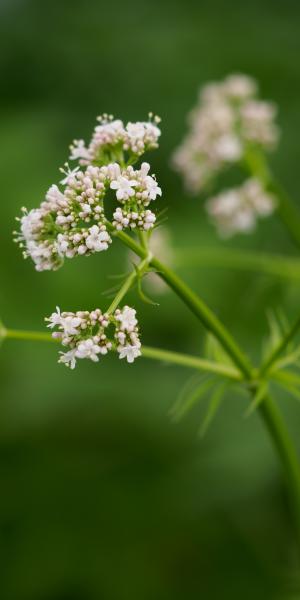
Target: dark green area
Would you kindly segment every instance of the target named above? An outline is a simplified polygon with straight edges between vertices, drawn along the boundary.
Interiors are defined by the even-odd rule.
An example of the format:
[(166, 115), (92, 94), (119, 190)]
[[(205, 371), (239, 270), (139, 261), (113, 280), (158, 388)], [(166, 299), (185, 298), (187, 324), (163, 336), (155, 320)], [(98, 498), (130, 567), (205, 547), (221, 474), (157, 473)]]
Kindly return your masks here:
[[(202, 443), (196, 436), (203, 410), (202, 405), (176, 426), (170, 422), (168, 411), (191, 373), (178, 368), (140, 360), (128, 367), (112, 355), (97, 365), (83, 361), (73, 373), (56, 363), (58, 350), (51, 345), (10, 341), (1, 348), (0, 461), (0, 595), (3, 600), (143, 600), (299, 599), (293, 559), (293, 537), (280, 470), (257, 415), (243, 421), (245, 399), (228, 395), (216, 421)], [(162, 206), (168, 206), (168, 223), (175, 247), (222, 246), (207, 222), (200, 202), (185, 195), (179, 178), (169, 169), (169, 156), (185, 130), (185, 115), (194, 103), (199, 85), (234, 71), (246, 72), (259, 80), (263, 97), (278, 102), (282, 137), (279, 151), (272, 158), (272, 167), (299, 205), (300, 5), (295, 0), (193, 1), (101, 2), (97, 0), (2, 0), (0, 5), (1, 141), (1, 272), (0, 313), (7, 327), (43, 329), (43, 319), (58, 304), (64, 309), (93, 308), (107, 302), (101, 293), (112, 285), (109, 275), (124, 272), (125, 252), (117, 242), (103, 255), (69, 261), (58, 273), (36, 273), (29, 261), (24, 262), (10, 235), (21, 206), (33, 207), (40, 203), (49, 185), (59, 179), (58, 167), (64, 164), (71, 139), (89, 136), (97, 114), (108, 111), (125, 120), (144, 119), (150, 109), (163, 117), (161, 148), (149, 158), (163, 190)], [(299, 313), (299, 284), (256, 273), (185, 265), (179, 271), (219, 315), (256, 362), (267, 330), (266, 311), (281, 306), (291, 319)], [(144, 344), (199, 354), (203, 346), (203, 330), (170, 293), (159, 298), (160, 307), (145, 305), (132, 296), (139, 313)], [(298, 255), (276, 217), (261, 223), (255, 235), (225, 243), (230, 247)], [(299, 406), (287, 397), (280, 397), (280, 404), (296, 440), (299, 436)]]

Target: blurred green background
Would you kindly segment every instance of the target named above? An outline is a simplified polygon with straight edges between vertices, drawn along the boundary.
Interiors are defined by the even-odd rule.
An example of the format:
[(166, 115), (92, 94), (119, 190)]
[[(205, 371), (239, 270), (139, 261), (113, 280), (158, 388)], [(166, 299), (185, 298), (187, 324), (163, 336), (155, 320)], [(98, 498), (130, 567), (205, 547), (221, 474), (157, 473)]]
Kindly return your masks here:
[[(50, 345), (8, 341), (1, 349), (0, 460), (0, 595), (3, 600), (159, 600), (300, 598), (293, 570), (293, 535), (281, 475), (266, 433), (256, 415), (244, 421), (245, 399), (230, 394), (203, 442), (196, 435), (203, 409), (199, 406), (178, 425), (171, 423), (167, 413), (190, 374), (187, 370), (140, 360), (130, 367), (111, 356), (96, 365), (84, 360), (73, 373), (57, 363), (57, 349)], [(103, 291), (112, 285), (109, 274), (124, 272), (125, 252), (116, 242), (106, 255), (68, 261), (59, 272), (38, 274), (11, 241), (15, 218), (22, 206), (38, 206), (50, 184), (59, 180), (58, 168), (68, 157), (68, 146), (73, 138), (89, 137), (97, 115), (106, 111), (126, 120), (143, 120), (151, 109), (163, 118), (161, 148), (149, 158), (164, 192), (163, 202), (168, 208), (168, 223), (175, 248), (222, 246), (205, 217), (200, 201), (185, 196), (180, 179), (169, 168), (170, 155), (185, 131), (185, 115), (195, 102), (198, 87), (208, 80), (220, 78), (233, 71), (246, 72), (259, 80), (263, 97), (274, 100), (280, 106), (279, 121), (283, 132), (279, 151), (270, 159), (278, 177), (299, 203), (300, 4), (295, 0), (209, 1), (154, 0), (106, 3), (95, 0), (0, 0), (1, 146), (1, 315), (7, 327), (43, 329), (43, 319), (57, 304), (68, 311), (104, 305)], [(188, 265), (180, 264), (180, 273), (200, 293), (258, 362), (262, 339), (267, 335), (266, 310), (281, 306), (291, 319), (299, 312), (299, 283), (262, 274)], [(205, 334), (177, 298), (165, 293), (158, 307), (144, 305), (132, 295), (142, 326), (142, 338), (145, 344), (200, 354)], [(226, 242), (227, 247), (253, 249), (298, 256), (276, 217), (261, 223), (255, 235)], [(276, 395), (297, 442), (300, 421), (299, 408), (292, 400)]]

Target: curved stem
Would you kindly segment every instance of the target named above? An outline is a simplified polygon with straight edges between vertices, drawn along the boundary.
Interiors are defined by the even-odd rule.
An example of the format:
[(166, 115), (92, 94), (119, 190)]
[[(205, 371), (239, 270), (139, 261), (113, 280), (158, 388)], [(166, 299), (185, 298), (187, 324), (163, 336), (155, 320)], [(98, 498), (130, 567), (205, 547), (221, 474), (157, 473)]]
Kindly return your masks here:
[[(219, 341), (224, 349), (246, 379), (251, 379), (253, 369), (250, 362), (247, 357), (239, 347), (231, 335), (210, 309), (172, 270), (157, 259), (153, 257), (150, 264), (158, 273), (161, 278), (168, 284), (183, 301), (201, 322), (207, 330), (211, 332)], [(130, 236), (123, 232), (116, 232), (114, 228), (110, 225), (110, 231), (139, 256), (144, 259), (148, 252), (134, 241)]]
[(139, 274), (142, 275), (144, 271), (149, 264), (151, 260), (152, 256), (151, 254), (147, 253), (147, 257), (143, 260), (141, 262), (132, 273), (128, 276), (118, 292), (117, 293), (114, 299), (105, 313), (110, 314), (114, 312), (124, 297), (130, 289), (135, 282)]
[[(175, 292), (198, 318), (206, 328), (214, 334), (228, 354), (244, 378), (250, 380), (255, 376), (252, 366), (248, 359), (239, 348), (231, 335), (212, 312), (176, 274), (157, 259), (153, 258), (150, 264), (157, 270), (160, 276)], [(296, 451), (279, 412), (269, 397), (258, 406), (259, 412), (265, 423), (285, 471), (289, 494), (297, 531), (298, 550), (300, 554), (300, 469)], [(145, 250), (141, 247), (129, 236), (122, 231), (114, 234), (140, 257), (145, 257)]]

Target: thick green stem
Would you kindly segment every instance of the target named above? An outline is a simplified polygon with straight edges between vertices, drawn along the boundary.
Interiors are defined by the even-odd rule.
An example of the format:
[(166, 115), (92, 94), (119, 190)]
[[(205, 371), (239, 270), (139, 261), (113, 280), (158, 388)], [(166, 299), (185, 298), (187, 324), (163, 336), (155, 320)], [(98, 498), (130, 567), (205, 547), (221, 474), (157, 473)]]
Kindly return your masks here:
[(259, 406), (259, 411), (269, 432), (282, 464), (283, 469), (289, 494), (290, 502), (295, 524), (295, 534), (298, 541), (298, 546), (300, 549), (300, 473), (299, 462), (296, 450), (291, 440), (290, 435), (286, 427), (279, 410), (268, 395)]
[[(255, 376), (251, 364), (231, 336), (217, 318), (201, 299), (197, 297), (179, 277), (157, 259), (153, 258), (150, 265), (156, 269), (160, 276), (175, 292), (198, 318), (206, 328), (214, 334), (228, 354), (244, 378), (250, 380)], [(282, 464), (286, 477), (291, 504), (294, 516), (298, 542), (298, 550), (300, 554), (300, 469), (296, 451), (280, 414), (270, 398), (266, 398), (260, 405), (258, 409), (265, 423)], [(117, 237), (134, 252), (141, 257), (145, 257), (145, 250), (140, 246), (129, 236), (123, 232), (117, 232)]]

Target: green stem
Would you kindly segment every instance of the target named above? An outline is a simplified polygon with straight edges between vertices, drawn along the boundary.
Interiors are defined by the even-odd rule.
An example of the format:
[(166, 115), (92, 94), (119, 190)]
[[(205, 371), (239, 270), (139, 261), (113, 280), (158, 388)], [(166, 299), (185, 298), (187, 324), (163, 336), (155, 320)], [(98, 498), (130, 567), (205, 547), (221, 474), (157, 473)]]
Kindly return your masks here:
[(260, 376), (264, 376), (266, 373), (284, 351), (290, 342), (300, 329), (300, 317), (298, 317), (294, 324), (281, 341), (264, 363), (260, 370)]
[[(152, 257), (150, 264), (158, 273), (163, 280), (168, 284), (183, 301), (201, 322), (207, 330), (211, 332), (219, 341), (224, 349), (246, 379), (251, 379), (252, 373), (252, 367), (247, 357), (239, 347), (231, 335), (206, 304), (168, 267), (161, 262), (157, 258)], [(116, 232), (112, 226), (107, 227), (126, 245), (141, 258), (145, 258), (147, 251), (134, 241), (130, 236), (123, 232)]]
[(122, 300), (127, 293), (135, 282), (138, 276), (143, 274), (144, 271), (151, 261), (152, 255), (147, 253), (147, 256), (136, 268), (126, 279), (122, 286), (107, 310), (106, 313), (109, 314), (113, 313), (119, 305)]
[(163, 350), (146, 346), (142, 346), (142, 356), (147, 358), (161, 361), (195, 369), (218, 375), (237, 381), (241, 381), (241, 377), (240, 372), (233, 367), (192, 356), (171, 351)]
[(292, 241), (296, 244), (299, 249), (300, 245), (300, 215), (299, 211), (283, 188), (280, 183), (277, 182), (273, 176), (272, 176), (269, 182), (266, 187), (269, 192), (273, 194), (278, 198), (279, 202), (277, 209), (277, 212), (286, 228)]
[[(175, 352), (146, 346), (142, 346), (142, 356), (147, 358), (174, 364), (222, 376), (234, 381), (240, 381), (241, 377), (240, 372), (233, 367), (192, 356)], [(32, 341), (54, 342), (57, 343), (61, 341), (52, 337), (50, 333), (46, 333), (33, 331), (5, 329), (1, 330), (1, 337), (4, 339), (14, 339)]]
[[(284, 470), (297, 530), (297, 536), (300, 544), (300, 471), (296, 452), (284, 423), (280, 414), (270, 397), (266, 397), (263, 402), (259, 405), (258, 409), (264, 421), (272, 439), (282, 464)], [(142, 355), (147, 358), (171, 363), (190, 368), (215, 374), (237, 381), (241, 379), (239, 371), (229, 366), (216, 363), (196, 357), (150, 347), (142, 346)], [(53, 339), (51, 334), (41, 332), (6, 329), (2, 326), (0, 336), (3, 338), (38, 341), (45, 341), (58, 343), (59, 340)]]
[(280, 217), (288, 232), (290, 237), (295, 244), (300, 248), (300, 213), (298, 208), (292, 201), (289, 196), (281, 185), (273, 175), (264, 155), (264, 154), (257, 149), (253, 150), (249, 149), (246, 154), (243, 165), (250, 174), (258, 178), (266, 190), (275, 196), (278, 200), (277, 213)]
[[(251, 381), (255, 374), (248, 359), (239, 348), (234, 340), (212, 312), (177, 275), (154, 257), (149, 265), (156, 269), (160, 276), (175, 292), (198, 318), (206, 328), (214, 334), (228, 354), (244, 378)], [(258, 408), (259, 412), (265, 423), (285, 471), (289, 494), (297, 531), (298, 549), (300, 554), (300, 470), (296, 451), (280, 414), (270, 399), (266, 398)], [(122, 231), (114, 234), (136, 254), (141, 257), (145, 257), (145, 250), (140, 246), (129, 236)]]
[(292, 512), (295, 520), (296, 537), (300, 549), (300, 473), (298, 456), (287, 429), (280, 413), (270, 397), (268, 395), (259, 406), (259, 410), (271, 437), (280, 459), (283, 469), (289, 494)]
[(33, 331), (25, 330), (21, 330), (7, 329), (3, 328), (0, 333), (0, 339), (12, 339), (27, 340), (36, 341), (49, 342), (53, 342), (57, 343), (58, 340), (52, 337), (50, 333)]

